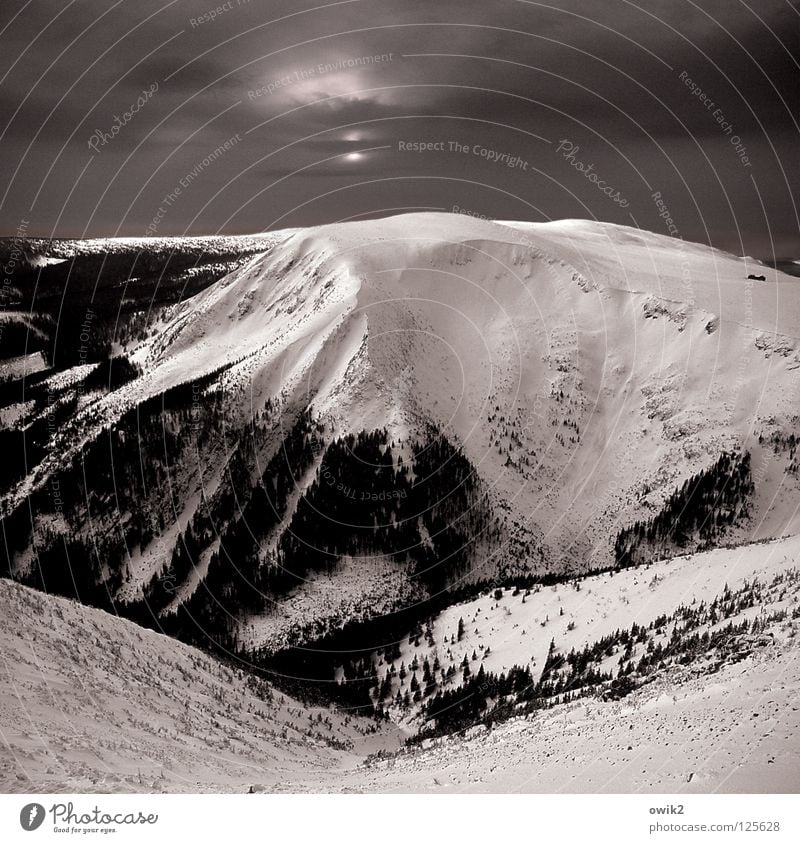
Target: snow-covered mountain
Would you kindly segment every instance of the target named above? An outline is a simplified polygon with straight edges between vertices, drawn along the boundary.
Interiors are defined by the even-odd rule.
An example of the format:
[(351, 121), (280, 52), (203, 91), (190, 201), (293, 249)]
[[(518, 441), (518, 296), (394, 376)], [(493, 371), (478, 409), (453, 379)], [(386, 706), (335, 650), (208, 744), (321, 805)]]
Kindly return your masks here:
[(252, 782), (280, 791), (302, 787), (302, 781), (335, 776), (345, 762), (354, 767), (369, 753), (400, 746), (400, 735), (390, 724), (382, 730), (365, 718), (353, 718), (326, 705), (306, 705), (276, 690), (268, 681), (166, 637), (77, 602), (38, 593), (15, 583), (0, 580), (0, 638), (4, 655), (0, 671), (0, 704), (4, 738), (0, 754), (0, 786), (3, 792), (147, 792), (246, 791)]
[[(316, 702), (301, 702), (273, 686), (272, 681), (112, 615), (13, 583), (0, 581), (1, 708), (4, 740), (0, 749), (0, 788), (5, 792), (302, 792), (796, 792), (800, 766), (797, 750), (800, 675), (795, 643), (800, 617), (797, 538), (747, 548), (719, 550), (623, 572), (514, 595), (488, 596), (449, 608), (430, 624), (444, 666), (459, 616), (465, 618), (465, 633), (452, 647), (457, 656), (475, 648), (474, 672), (526, 663), (552, 639), (563, 654), (592, 651), (594, 669), (611, 670), (629, 654), (626, 644), (615, 639), (635, 622), (636, 640), (629, 648), (635, 662), (648, 656), (653, 663), (630, 674), (636, 680), (621, 694), (607, 681), (570, 701), (558, 697), (533, 712), (495, 698), (491, 714), (506, 709), (505, 719), (402, 746), (419, 724), (407, 709), (402, 722), (378, 722)], [(432, 657), (426, 639), (417, 646), (401, 641), (409, 688), (413, 654), (421, 661)], [(711, 610), (718, 617), (693, 624)]]
[[(799, 594), (800, 283), (775, 269), (678, 239), (595, 222), (505, 223), (447, 214), (413, 214), (246, 237), (11, 244), (19, 253), (0, 317), (0, 504), (5, 575), (20, 582), (0, 587), (6, 679), (0, 705), (13, 730), (0, 771), (9, 788), (428, 790), (510, 789), (507, 771), (525, 769), (523, 789), (747, 790), (796, 778), (795, 659)], [(752, 751), (744, 768), (732, 748), (745, 728)], [(96, 608), (32, 592), (31, 586)], [(22, 721), (30, 714), (40, 725), (37, 735)]]
[(77, 365), (56, 371), (27, 355), (8, 362), (3, 436), (26, 447), (21, 465), (6, 472), (3, 504), (8, 569), (18, 579), (105, 605), (121, 601), (133, 615), (221, 632), (238, 646), (271, 651), (471, 583), (507, 581), (509, 577), (583, 571), (636, 563), (690, 549), (800, 533), (796, 448), (800, 381), (800, 284), (774, 269), (706, 247), (621, 226), (583, 221), (502, 223), (449, 214), (412, 214), (274, 233), (260, 245), (251, 237), (235, 269), (182, 302), (169, 304), (116, 344), (110, 363), (78, 356)]

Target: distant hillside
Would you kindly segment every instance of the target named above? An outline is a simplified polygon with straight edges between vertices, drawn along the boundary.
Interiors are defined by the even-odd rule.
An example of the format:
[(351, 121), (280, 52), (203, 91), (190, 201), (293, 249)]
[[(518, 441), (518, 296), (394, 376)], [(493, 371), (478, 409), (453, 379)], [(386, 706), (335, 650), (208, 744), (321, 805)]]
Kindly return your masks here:
[(5, 792), (245, 792), (254, 781), (280, 791), (355, 764), (366, 753), (399, 745), (394, 730), (323, 707), (305, 706), (275, 690), (267, 680), (225, 664), (197, 650), (113, 616), (61, 598), (48, 596), (0, 579), (0, 649), (3, 654), (0, 687), (0, 718), (4, 740), (0, 748), (0, 791)]
[[(97, 610), (0, 579), (0, 723), (0, 789), (4, 792), (696, 792), (797, 792), (799, 788), (800, 674), (795, 650), (800, 614), (797, 539), (782, 542), (721, 551), (533, 591), (487, 595), (452, 607), (432, 621), (431, 636), (445, 669), (465, 653), (473, 674), (509, 675), (512, 664), (529, 666), (538, 679), (546, 671), (549, 698), (529, 708), (531, 687), (524, 684), (504, 699), (496, 697), (496, 679), (484, 680), (472, 697), (476, 716), (436, 737), (436, 729), (467, 713), (460, 697), (442, 719), (435, 689), (424, 689), (422, 701), (392, 712), (407, 719), (402, 728), (351, 712), (297, 702), (266, 681), (168, 638)], [(403, 640), (399, 658), (409, 670), (403, 684), (411, 686), (411, 661), (434, 659), (424, 630), (417, 641)], [(401, 739), (415, 734), (420, 722), (431, 736), (404, 747)], [(450, 687), (455, 694), (463, 687), (460, 668)]]
[[(16, 317), (28, 353), (5, 362), (0, 390), (0, 444), (9, 456), (0, 469), (4, 573), (22, 582), (109, 609), (197, 644), (269, 655), (290, 646), (323, 639), (351, 623), (368, 622), (475, 588), (645, 563), (665, 556), (800, 532), (800, 490), (796, 446), (800, 431), (800, 289), (793, 278), (761, 265), (765, 281), (749, 281), (753, 263), (704, 246), (621, 226), (570, 219), (545, 224), (499, 223), (450, 214), (410, 214), (243, 238), (32, 244), (29, 250), (44, 309)], [(98, 323), (80, 313), (58, 316), (60, 296), (83, 306), (94, 285), (115, 304)], [(191, 270), (220, 265), (192, 287)], [(69, 360), (54, 352), (70, 331)], [(21, 304), (33, 287), (19, 279)], [(121, 306), (125, 319), (105, 318)]]

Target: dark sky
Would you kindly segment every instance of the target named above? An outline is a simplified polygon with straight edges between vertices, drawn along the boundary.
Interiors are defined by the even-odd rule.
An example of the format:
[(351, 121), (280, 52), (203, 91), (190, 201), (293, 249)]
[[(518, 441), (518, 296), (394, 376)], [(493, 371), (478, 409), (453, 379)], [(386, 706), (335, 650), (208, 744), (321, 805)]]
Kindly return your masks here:
[[(500, 219), (596, 218), (670, 233), (660, 211), (673, 218), (673, 234), (760, 257), (800, 255), (797, 195), (800, 154), (800, 15), (797, 2), (785, 0), (552, 0), (548, 4), (515, 0), (342, 0), (335, 2), (291, 0), (7, 0), (0, 5), (0, 153), (2, 157), (0, 233), (57, 236), (172, 234), (258, 231), (423, 208), (464, 210)], [(400, 149), (400, 143), (442, 143), (445, 148), (419, 152)], [(520, 161), (516, 168), (488, 157), (505, 154)], [(145, 89), (153, 93), (131, 114)]]

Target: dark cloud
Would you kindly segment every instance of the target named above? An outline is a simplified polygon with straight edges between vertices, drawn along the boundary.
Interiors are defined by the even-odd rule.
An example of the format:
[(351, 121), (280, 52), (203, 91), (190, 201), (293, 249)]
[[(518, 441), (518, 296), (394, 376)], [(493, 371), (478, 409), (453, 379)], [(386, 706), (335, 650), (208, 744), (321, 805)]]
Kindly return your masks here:
[[(8, 3), (0, 11), (0, 107), (4, 171), (0, 228), (11, 234), (25, 217), (40, 235), (142, 233), (164, 196), (210, 156), (213, 160), (170, 207), (162, 233), (259, 230), (273, 226), (310, 224), (404, 207), (464, 207), (489, 216), (535, 219), (588, 216), (661, 230), (652, 192), (666, 196), (683, 236), (750, 253), (796, 255), (800, 249), (796, 208), (800, 56), (798, 4), (779, 0), (666, 0), (586, 2), (388, 2), (369, 0), (300, 6), (287, 0), (197, 0), (175, 3), (35, 0), (16, 16)], [(626, 209), (610, 201), (571, 165), (579, 159), (629, 200)], [(398, 142), (417, 140), (464, 144), (471, 152), (403, 153)], [(525, 160), (524, 172), (481, 155), (481, 148)], [(91, 157), (88, 141), (96, 131), (110, 137)], [(580, 150), (569, 162), (556, 149), (564, 139)], [(143, 105), (136, 101), (154, 82), (159, 88)]]

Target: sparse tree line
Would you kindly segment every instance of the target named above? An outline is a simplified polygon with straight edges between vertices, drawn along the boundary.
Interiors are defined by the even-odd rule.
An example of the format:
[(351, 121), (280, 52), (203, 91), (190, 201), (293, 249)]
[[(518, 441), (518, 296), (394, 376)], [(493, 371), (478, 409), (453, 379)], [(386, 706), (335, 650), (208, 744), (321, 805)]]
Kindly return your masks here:
[(703, 550), (714, 546), (727, 529), (749, 516), (749, 502), (754, 490), (750, 453), (726, 452), (709, 468), (687, 480), (669, 496), (657, 515), (645, 521), (639, 521), (619, 531), (614, 546), (614, 554), (617, 565), (626, 567), (641, 564), (668, 557), (680, 552)]
[[(245, 430), (228, 435), (223, 394), (215, 387), (221, 372), (213, 372), (199, 380), (183, 383), (138, 405), (84, 447), (70, 463), (3, 517), (5, 571), (14, 572), (16, 559), (32, 550), (34, 562), (17, 574), (25, 583), (118, 612), (200, 644), (210, 636), (225, 648), (237, 647), (236, 626), (243, 612), (266, 612), (271, 599), (295, 585), (308, 571), (334, 569), (340, 556), (389, 556), (410, 567), (431, 590), (439, 590), (468, 569), (477, 542), (488, 542), (496, 529), (474, 469), (460, 451), (433, 428), (405, 446), (407, 464), (385, 430), (365, 431), (327, 443), (308, 411), (298, 413), (287, 427), (286, 411), (269, 405)], [(143, 600), (119, 604), (113, 597), (126, 578), (130, 554), (144, 551), (174, 523), (192, 482), (185, 469), (214, 448), (230, 452), (220, 489), (208, 501), (204, 496), (170, 549), (168, 561), (145, 586)], [(174, 599), (176, 590), (193, 575), (199, 558), (217, 542), (201, 584), (172, 617), (158, 616)], [(273, 453), (259, 476), (253, 472), (270, 440)], [(314, 479), (301, 495), (298, 490), (316, 459), (318, 465)], [(269, 550), (267, 540), (289, 521)], [(275, 431), (282, 426), (287, 432), (275, 441)]]
[[(775, 455), (782, 453), (788, 454), (788, 463), (787, 472), (796, 476), (800, 473), (800, 466), (797, 449), (798, 443), (798, 438), (794, 432), (786, 433), (782, 431), (774, 431), (768, 435), (759, 434), (758, 441), (762, 446), (770, 448)], [(792, 421), (796, 424), (799, 420), (795, 417)]]
[[(119, 244), (105, 252), (81, 252), (82, 243), (65, 244), (31, 240), (24, 243), (25, 255), (52, 254), (63, 259), (53, 264), (37, 267), (26, 260), (17, 261), (10, 279), (13, 286), (5, 287), (5, 309), (32, 314), (27, 320), (34, 330), (18, 322), (9, 330), (3, 330), (0, 346), (0, 360), (41, 351), (51, 367), (61, 370), (80, 363), (102, 361), (110, 357), (112, 344), (129, 342), (143, 337), (147, 327), (164, 306), (190, 297), (245, 263), (249, 256), (240, 252), (210, 251), (207, 246), (153, 240), (147, 249)], [(0, 255), (7, 254), (8, 241), (0, 241)], [(87, 311), (91, 313), (90, 325), (87, 331)]]
[[(420, 709), (426, 723), (407, 743), (413, 744), (425, 739), (461, 731), (480, 723), (490, 726), (514, 716), (525, 715), (586, 696), (597, 696), (607, 700), (620, 699), (653, 679), (666, 669), (688, 667), (706, 672), (716, 672), (723, 664), (741, 661), (755, 649), (771, 642), (770, 630), (774, 624), (790, 623), (794, 629), (800, 621), (800, 606), (796, 597), (800, 581), (800, 570), (793, 568), (775, 576), (768, 584), (753, 579), (734, 591), (728, 587), (712, 601), (680, 606), (672, 613), (662, 615), (646, 625), (634, 624), (628, 629), (619, 629), (580, 650), (560, 654), (553, 639), (540, 678), (534, 681), (528, 668), (515, 667), (499, 676), (485, 672), (482, 665), (477, 674), (464, 673), (462, 684), (455, 688), (438, 690)], [(762, 611), (751, 619), (742, 617), (746, 610), (773, 602), (786, 602), (791, 596), (794, 606)]]
[(213, 382), (213, 375), (191, 384), (182, 384), (133, 408), (71, 458), (70, 462), (2, 518), (4, 570), (9, 573), (15, 571), (15, 559), (30, 550), (34, 561), (18, 578), (30, 585), (139, 618), (138, 607), (115, 603), (114, 596), (126, 576), (127, 561), (133, 550), (147, 548), (152, 540), (170, 526), (175, 516), (176, 500), (186, 491), (184, 463), (191, 464), (191, 452), (208, 447), (219, 434), (223, 421), (218, 401), (212, 392), (198, 403), (195, 395)]

